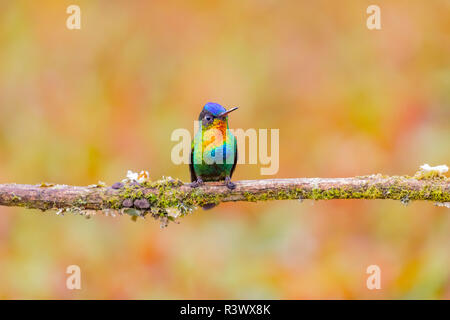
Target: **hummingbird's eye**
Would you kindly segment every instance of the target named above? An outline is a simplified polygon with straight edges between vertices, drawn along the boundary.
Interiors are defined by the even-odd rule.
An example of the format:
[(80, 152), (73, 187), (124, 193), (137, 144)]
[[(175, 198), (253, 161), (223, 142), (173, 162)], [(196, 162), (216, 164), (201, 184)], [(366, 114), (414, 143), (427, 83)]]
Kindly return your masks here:
[(205, 117), (206, 122), (207, 121), (211, 121), (212, 119), (212, 117), (208, 115), (206, 116)]

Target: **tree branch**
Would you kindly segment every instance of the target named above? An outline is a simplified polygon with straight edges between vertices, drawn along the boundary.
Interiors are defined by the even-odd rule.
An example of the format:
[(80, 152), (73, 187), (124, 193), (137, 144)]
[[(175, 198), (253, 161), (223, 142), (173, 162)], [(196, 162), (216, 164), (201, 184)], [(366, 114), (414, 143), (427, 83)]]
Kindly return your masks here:
[(450, 184), (448, 178), (441, 176), (430, 178), (419, 178), (403, 176), (389, 176), (374, 175), (365, 177), (343, 178), (306, 178), (284, 179), (252, 180), (236, 181), (236, 189), (230, 190), (221, 183), (208, 183), (201, 187), (194, 189), (178, 180), (166, 179), (154, 182), (116, 184), (112, 187), (96, 186), (85, 187), (61, 185), (36, 185), (0, 184), (0, 205), (7, 206), (15, 206), (45, 210), (58, 209), (71, 211), (96, 210), (118, 210), (125, 209), (139, 215), (147, 212), (160, 216), (170, 215), (170, 209), (178, 210), (182, 214), (192, 210), (196, 206), (201, 206), (206, 204), (235, 201), (255, 201), (304, 199), (319, 200), (342, 199), (385, 199), (400, 200), (406, 203), (410, 201), (421, 200), (433, 201), (441, 203), (450, 202)]

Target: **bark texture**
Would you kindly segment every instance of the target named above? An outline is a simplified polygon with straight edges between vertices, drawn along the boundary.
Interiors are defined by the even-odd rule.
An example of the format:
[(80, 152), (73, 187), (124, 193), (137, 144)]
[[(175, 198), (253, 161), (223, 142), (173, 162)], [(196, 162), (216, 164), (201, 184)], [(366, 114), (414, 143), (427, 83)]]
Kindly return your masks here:
[(419, 178), (403, 176), (391, 176), (373, 175), (364, 177), (342, 178), (306, 178), (251, 180), (235, 181), (236, 189), (230, 190), (221, 183), (208, 183), (198, 188), (193, 188), (179, 180), (168, 179), (140, 184), (134, 183), (127, 183), (112, 187), (92, 186), (86, 187), (62, 185), (46, 185), (0, 184), (0, 205), (7, 206), (15, 206), (45, 210), (52, 209), (100, 210), (133, 208), (143, 211), (149, 211), (153, 209), (165, 210), (170, 208), (193, 207), (207, 204), (234, 201), (256, 201), (304, 199), (320, 200), (343, 199), (385, 199), (400, 200), (404, 202), (420, 200), (442, 203), (450, 202), (450, 183), (448, 178), (440, 176), (431, 178)]

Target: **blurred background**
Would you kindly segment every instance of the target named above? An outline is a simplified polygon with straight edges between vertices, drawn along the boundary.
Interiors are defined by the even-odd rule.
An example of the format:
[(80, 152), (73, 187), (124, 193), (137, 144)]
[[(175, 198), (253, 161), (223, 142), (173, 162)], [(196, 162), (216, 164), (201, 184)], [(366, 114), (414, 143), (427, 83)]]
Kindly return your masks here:
[[(266, 0), (236, 1), (43, 1), (0, 1), (0, 182), (37, 184), (44, 181), (85, 186), (101, 180), (110, 185), (124, 178), (127, 170), (147, 169), (155, 180), (165, 175), (189, 181), (188, 166), (171, 163), (171, 133), (178, 128), (193, 130), (193, 122), (207, 101), (241, 108), (230, 116), (231, 128), (280, 129), (280, 170), (275, 176), (260, 176), (260, 165), (241, 165), (236, 169), (234, 179), (305, 177), (340, 177), (371, 174), (414, 174), (422, 164), (450, 164), (450, 1), (283, 1)], [(335, 200), (326, 202), (292, 201), (223, 204), (211, 211), (199, 210), (162, 230), (154, 219), (133, 221), (127, 216), (113, 218), (98, 215), (91, 219), (70, 215), (62, 217), (34, 210), (0, 207), (0, 299), (71, 299), (75, 298), (130, 299), (238, 299), (243, 298), (304, 299), (450, 298), (450, 210), (427, 203), (411, 203), (408, 207), (394, 201)], [(82, 290), (66, 289), (66, 267), (78, 264), (82, 275)], [(381, 290), (366, 289), (366, 267), (375, 264), (381, 268)], [(381, 7), (381, 30), (368, 30), (366, 8), (373, 3)], [(81, 30), (68, 30), (66, 8), (74, 3), (81, 7)]]

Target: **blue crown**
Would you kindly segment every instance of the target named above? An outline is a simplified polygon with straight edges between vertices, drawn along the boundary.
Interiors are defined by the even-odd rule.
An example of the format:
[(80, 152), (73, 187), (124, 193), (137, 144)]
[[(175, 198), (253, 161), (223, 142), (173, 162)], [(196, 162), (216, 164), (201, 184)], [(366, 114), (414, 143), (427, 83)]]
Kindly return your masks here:
[(218, 103), (209, 102), (205, 104), (204, 109), (210, 112), (215, 116), (217, 116), (222, 113), (226, 111), (226, 109)]

